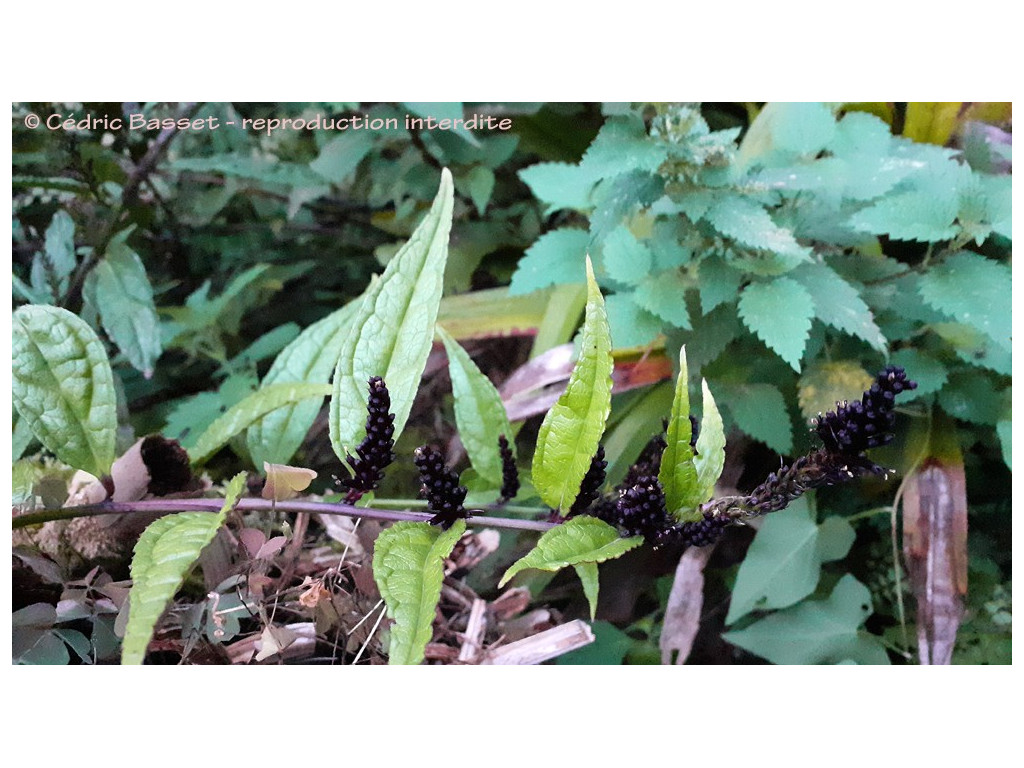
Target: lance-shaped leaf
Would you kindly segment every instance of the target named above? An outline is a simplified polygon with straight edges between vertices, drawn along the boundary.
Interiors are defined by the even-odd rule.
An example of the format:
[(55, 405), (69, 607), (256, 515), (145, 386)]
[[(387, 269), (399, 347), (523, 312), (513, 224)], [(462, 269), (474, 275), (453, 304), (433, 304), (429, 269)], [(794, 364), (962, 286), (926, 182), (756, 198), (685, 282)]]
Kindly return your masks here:
[(700, 520), (700, 514), (694, 512), (700, 495), (699, 481), (691, 443), (692, 435), (687, 378), (688, 370), (684, 347), (680, 351), (680, 366), (666, 438), (667, 445), (662, 456), (659, 478), (665, 493), (666, 507), (671, 515), (682, 521)]
[(330, 393), (330, 385), (309, 383), (279, 383), (260, 389), (233, 406), (228, 411), (218, 418), (190, 445), (185, 446), (194, 465), (201, 463), (222, 447), (233, 437), (267, 414), (277, 409), (307, 398), (321, 398)]
[(28, 423), (37, 439), (64, 463), (98, 476), (108, 473), (114, 457), (115, 432), (117, 425), (113, 378), (106, 352), (94, 331), (82, 320), (67, 310), (51, 306), (27, 305), (19, 308), (12, 316), (12, 390), (14, 403), (19, 413)]
[(131, 365), (147, 378), (151, 377), (154, 364), (162, 352), (160, 323), (154, 302), (153, 291), (141, 259), (126, 242), (133, 228), (128, 228), (111, 239), (103, 258), (90, 273), (82, 291), (98, 312), (104, 328), (110, 338), (125, 355)]
[(448, 169), (443, 169), (438, 193), (428, 214), (389, 263), (380, 279), (369, 287), (353, 319), (335, 370), (329, 422), (331, 442), (335, 452), (342, 460), (365, 435), (366, 383), (371, 376), (382, 376), (387, 383), (395, 416), (395, 440), (399, 437), (407, 419), (431, 348), (442, 289), (454, 200), (452, 177)]
[(582, 333), (580, 357), (573, 369), (567, 388), (546, 416), (539, 431), (532, 472), (533, 483), (543, 501), (552, 507), (566, 512), (574, 501), (600, 441), (611, 407), (612, 370), (611, 339), (603, 298), (594, 276), (589, 256), (587, 262), (588, 296)]
[(703, 404), (701, 425), (696, 445), (697, 450), (693, 460), (697, 475), (698, 491), (696, 497), (696, 504), (703, 504), (713, 496), (715, 486), (724, 468), (725, 456), (725, 437), (723, 421), (706, 380), (702, 379), (702, 390)]
[[(481, 372), (464, 349), (439, 325), (437, 331), (445, 346), (449, 362), (449, 370), (454, 398), (454, 410), (459, 434), (473, 467), (479, 476), (487, 482), (490, 487), (497, 488), (502, 485), (503, 465), (496, 436), (504, 434), (509, 437), (513, 434), (502, 399), (497, 390), (487, 377)], [(513, 452), (515, 443), (510, 442)]]
[[(328, 383), (337, 362), (343, 342), (348, 333), (351, 320), (360, 303), (356, 299), (308, 327), (279, 353), (262, 382), (263, 387), (288, 382)], [(246, 437), (249, 450), (256, 467), (263, 462), (286, 463), (294, 456), (313, 423), (323, 401), (311, 398), (281, 408), (266, 415), (248, 429)]]
[(402, 521), (381, 532), (374, 545), (373, 575), (387, 607), (388, 616), (393, 619), (389, 652), (389, 664), (418, 664), (424, 659), (424, 650), (432, 635), (432, 626), (444, 576), (444, 561), (467, 528), (464, 520), (458, 520), (446, 531), (426, 523)]
[(130, 607), (122, 649), (122, 664), (141, 664), (158, 620), (202, 551), (212, 540), (230, 510), (240, 497), (245, 481), (245, 473), (239, 473), (228, 483), (224, 504), (218, 513), (194, 512), (181, 513), (160, 518), (148, 526), (136, 543), (130, 569), (132, 585), (129, 595)]

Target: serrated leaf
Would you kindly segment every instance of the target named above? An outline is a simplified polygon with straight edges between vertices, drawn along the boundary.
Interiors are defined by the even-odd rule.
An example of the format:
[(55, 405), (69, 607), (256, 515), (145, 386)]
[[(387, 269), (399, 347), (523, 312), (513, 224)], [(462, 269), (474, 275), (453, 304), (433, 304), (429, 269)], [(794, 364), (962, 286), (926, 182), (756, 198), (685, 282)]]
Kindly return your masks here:
[(755, 439), (763, 442), (778, 453), (787, 454), (793, 450), (793, 433), (784, 398), (778, 388), (772, 385), (759, 383), (738, 385), (722, 382), (716, 384), (723, 401), (731, 414), (738, 428)]
[(244, 487), (246, 474), (241, 472), (231, 480), (226, 489), (224, 504), (218, 513), (188, 512), (170, 515), (160, 518), (148, 526), (136, 543), (130, 569), (132, 584), (129, 594), (130, 608), (122, 649), (121, 663), (125, 665), (142, 663), (157, 622), (202, 551), (213, 539), (229, 511), (238, 500)]
[(989, 376), (968, 369), (951, 374), (948, 381), (939, 393), (938, 402), (946, 412), (958, 419), (978, 424), (995, 426), (1001, 418), (1003, 406), (1003, 391), (997, 389)]
[(778, 155), (785, 159), (793, 155), (812, 155), (825, 147), (833, 137), (836, 129), (835, 119), (830, 108), (824, 104), (816, 102), (769, 102), (757, 115), (744, 137), (737, 155), (737, 166), (744, 168), (756, 163), (770, 161)]
[(721, 258), (711, 257), (700, 262), (698, 278), (698, 285), (700, 297), (702, 314), (706, 315), (723, 303), (735, 300), (738, 294), (742, 280), (742, 274), (737, 270), (727, 265)]
[(492, 489), (502, 487), (503, 465), (498, 445), (498, 436), (503, 434), (508, 437), (514, 451), (514, 441), (511, 441), (512, 431), (502, 399), (496, 388), (474, 363), (468, 354), (439, 324), (437, 331), (443, 342), (448, 356), (454, 401), (454, 408), (458, 432), (473, 467)]
[[(359, 305), (359, 300), (354, 300), (308, 327), (281, 351), (263, 379), (262, 386), (267, 387), (274, 384), (288, 382), (328, 383), (335, 367), (352, 318)], [(322, 402), (312, 398), (283, 407), (268, 414), (250, 427), (247, 432), (247, 444), (255, 466), (259, 466), (266, 461), (273, 463), (287, 463), (295, 454), (308, 432), (321, 408)]]
[(693, 461), (697, 474), (697, 483), (696, 504), (702, 504), (710, 500), (714, 493), (715, 486), (724, 468), (725, 458), (724, 448), (726, 443), (723, 421), (706, 380), (702, 379), (702, 414), (696, 447), (697, 451)]
[(584, 275), (582, 264), (590, 238), (586, 231), (573, 228), (563, 228), (543, 234), (525, 253), (518, 263), (509, 285), (509, 295), (514, 296), (529, 293), (551, 285), (582, 282)]
[(113, 461), (117, 423), (113, 375), (103, 346), (93, 330), (82, 320), (67, 310), (51, 306), (25, 305), (17, 309), (12, 316), (12, 391), (14, 404), (22, 418), (27, 421), (37, 439), (62, 462), (100, 477), (108, 472)]
[(1011, 271), (1009, 266), (967, 251), (956, 254), (928, 270), (920, 279), (920, 292), (925, 301), (936, 309), (980, 331), (1006, 350), (1010, 350), (1011, 336)]
[(667, 157), (667, 148), (649, 139), (642, 120), (636, 115), (612, 117), (607, 120), (585, 153), (580, 163), (580, 169), (595, 179), (608, 178), (638, 170), (654, 173)]
[(633, 171), (606, 179), (599, 183), (591, 195), (596, 206), (590, 215), (590, 234), (593, 241), (600, 242), (639, 206), (648, 206), (655, 202), (664, 192), (664, 178), (645, 171)]
[(131, 365), (147, 378), (151, 377), (154, 364), (162, 351), (160, 323), (155, 306), (152, 289), (144, 266), (138, 254), (133, 251), (126, 241), (132, 230), (128, 228), (112, 238), (101, 261), (92, 270), (83, 290), (89, 295), (89, 300), (99, 313), (102, 324), (110, 338), (125, 355)]
[(886, 235), (893, 239), (937, 242), (953, 238), (958, 230), (955, 221), (959, 208), (959, 197), (965, 178), (969, 178), (970, 169), (962, 169), (953, 162), (944, 163), (933, 160), (921, 172), (905, 180), (904, 184), (912, 184), (913, 188), (888, 194), (851, 216), (848, 223), (856, 231), (879, 235)]
[(647, 347), (662, 332), (663, 324), (661, 320), (637, 304), (638, 291), (621, 291), (606, 298), (606, 311), (611, 332), (614, 349), (621, 350)]
[(874, 379), (860, 364), (850, 361), (837, 361), (817, 363), (806, 370), (798, 382), (798, 401), (803, 415), (808, 421), (835, 408), (837, 402), (847, 400), (859, 400), (863, 392), (869, 388)]
[(626, 552), (642, 544), (643, 537), (621, 538), (615, 528), (596, 518), (588, 516), (576, 516), (545, 532), (532, 550), (510, 567), (501, 578), (498, 587), (502, 587), (519, 572), (526, 569), (534, 569), (556, 572), (563, 568), (582, 563), (598, 563), (617, 558)]
[(768, 282), (751, 283), (741, 294), (739, 302), (739, 314), (745, 325), (770, 348), (798, 372), (808, 337), (814, 312), (812, 297), (804, 287), (789, 277), (781, 277)]
[(331, 385), (310, 383), (281, 383), (264, 387), (243, 399), (218, 418), (192, 443), (185, 446), (193, 464), (200, 464), (225, 445), (232, 438), (272, 411), (307, 398), (321, 398), (331, 393)]
[(914, 348), (904, 348), (893, 353), (890, 358), (890, 363), (904, 368), (911, 379), (918, 383), (917, 389), (904, 392), (905, 401), (917, 399), (937, 392), (944, 386), (948, 378), (948, 373), (945, 365), (938, 360)]
[(641, 281), (632, 295), (634, 303), (643, 309), (679, 329), (690, 330), (692, 326), (685, 297), (689, 284), (677, 268), (651, 274)]
[(679, 366), (670, 418), (666, 436), (666, 446), (660, 463), (659, 480), (664, 490), (667, 511), (680, 521), (692, 519), (690, 513), (699, 502), (700, 489), (697, 471), (693, 461), (693, 450), (691, 446), (692, 426), (689, 418), (690, 414), (688, 383), (688, 370), (684, 346), (680, 351)]
[(532, 470), (533, 483), (542, 500), (552, 508), (567, 511), (578, 494), (582, 480), (597, 450), (610, 410), (613, 360), (611, 354), (611, 339), (603, 298), (594, 276), (589, 256), (586, 260), (588, 293), (580, 347), (580, 356), (571, 373), (567, 388), (544, 418), (538, 435)]
[(602, 252), (604, 268), (610, 278), (624, 284), (634, 285), (650, 271), (653, 258), (653, 254), (646, 244), (639, 241), (625, 225), (619, 225), (608, 234), (603, 243)]
[[(75, 223), (65, 210), (58, 210), (52, 218), (45, 233), (44, 256), (47, 267), (44, 272), (54, 280), (44, 279), (44, 284), (54, 289), (54, 298), (60, 298), (68, 289), (71, 275), (76, 265), (74, 242)], [(33, 286), (38, 290), (35, 265), (34, 261), (32, 280)]]
[(388, 616), (393, 619), (389, 652), (389, 664), (418, 664), (423, 660), (425, 647), (432, 637), (432, 626), (444, 576), (444, 561), (467, 528), (464, 520), (458, 520), (447, 532), (426, 523), (402, 521), (381, 532), (374, 545), (373, 564), (373, 575), (387, 607)]
[(928, 327), (950, 345), (958, 357), (970, 365), (987, 369), (1008, 376), (1012, 374), (1012, 359), (1011, 350), (1005, 348), (972, 326), (960, 323), (951, 323), (932, 322)]
[(705, 219), (722, 234), (743, 245), (777, 254), (786, 258), (779, 266), (779, 272), (786, 271), (809, 259), (810, 250), (797, 242), (791, 231), (776, 224), (766, 210), (759, 204), (744, 198), (729, 196), (715, 203), (705, 215)]
[(380, 280), (370, 286), (353, 319), (335, 370), (329, 422), (331, 443), (337, 456), (344, 458), (365, 435), (366, 383), (371, 376), (382, 376), (387, 383), (394, 415), (394, 440), (398, 439), (406, 423), (433, 341), (435, 323), (442, 292), (454, 200), (453, 182), (449, 170), (443, 169), (437, 194), (429, 212), (406, 243), (388, 264)]
[(532, 165), (518, 172), (520, 179), (528, 186), (535, 197), (547, 205), (545, 214), (549, 215), (563, 209), (582, 210), (590, 207), (590, 193), (597, 180), (593, 174), (583, 171), (575, 164), (559, 162), (546, 162)]
[(599, 578), (598, 569), (596, 563), (575, 563), (573, 567), (579, 578), (582, 584), (584, 594), (588, 601), (591, 621), (595, 618), (599, 592)]
[(808, 601), (771, 615), (741, 630), (724, 633), (723, 638), (733, 644), (777, 664), (821, 664), (836, 663), (849, 659), (858, 663), (877, 664), (889, 664), (888, 658), (881, 643), (877, 638), (860, 631), (860, 627), (871, 613), (871, 591), (848, 573), (838, 582), (827, 600)]
[(823, 322), (839, 330), (866, 341), (874, 348), (884, 354), (887, 350), (887, 342), (880, 330), (868, 305), (861, 297), (857, 290), (829, 267), (819, 262), (800, 266), (792, 271), (791, 277), (807, 289), (812, 299), (815, 315)]

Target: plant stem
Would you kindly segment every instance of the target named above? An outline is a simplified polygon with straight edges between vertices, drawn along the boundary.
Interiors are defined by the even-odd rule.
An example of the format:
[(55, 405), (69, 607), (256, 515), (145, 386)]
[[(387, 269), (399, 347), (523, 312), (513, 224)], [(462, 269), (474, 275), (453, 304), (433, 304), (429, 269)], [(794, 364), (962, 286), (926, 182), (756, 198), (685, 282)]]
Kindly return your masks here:
[[(474, 509), (483, 509), (489, 511), (500, 511), (517, 514), (547, 515), (551, 512), (550, 508), (496, 504), (474, 506), (468, 504)], [(400, 507), (414, 509), (428, 509), (428, 501), (421, 499), (388, 499), (374, 499), (368, 502), (367, 506), (384, 508), (391, 507)]]
[[(125, 503), (107, 502), (99, 504), (48, 510), (12, 517), (12, 528), (17, 529), (41, 524), (52, 521), (110, 514), (128, 514), (148, 512), (218, 511), (224, 503), (222, 499), (156, 499)], [(283, 512), (346, 515), (350, 517), (372, 519), (390, 522), (404, 521), (427, 522), (432, 514), (404, 510), (372, 509), (336, 503), (293, 501), (276, 503), (276, 509)], [(467, 518), (468, 525), (544, 532), (557, 525), (549, 522), (514, 519), (480, 515)], [(241, 499), (234, 508), (240, 511), (270, 511), (274, 506), (273, 502), (263, 499)]]

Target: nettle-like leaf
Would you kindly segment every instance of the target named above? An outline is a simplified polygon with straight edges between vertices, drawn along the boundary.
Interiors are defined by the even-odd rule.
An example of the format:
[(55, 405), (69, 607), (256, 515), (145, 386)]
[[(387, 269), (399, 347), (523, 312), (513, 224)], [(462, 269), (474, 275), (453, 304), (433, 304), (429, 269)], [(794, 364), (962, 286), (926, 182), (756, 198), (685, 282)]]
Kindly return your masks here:
[(872, 311), (854, 287), (848, 283), (829, 267), (820, 262), (799, 266), (790, 275), (807, 290), (812, 298), (814, 313), (820, 320), (830, 326), (863, 340), (882, 353), (887, 352), (887, 341), (875, 321)]
[(677, 268), (653, 273), (642, 279), (632, 295), (633, 301), (646, 311), (655, 315), (662, 321), (678, 328), (689, 330), (692, 326), (685, 298), (685, 293), (690, 284)]
[(149, 525), (136, 543), (130, 569), (132, 584), (129, 594), (130, 608), (122, 649), (121, 664), (141, 664), (159, 618), (205, 547), (211, 542), (230, 510), (241, 496), (246, 477), (245, 473), (239, 473), (227, 485), (224, 504), (218, 513), (188, 512), (165, 516)]
[(702, 379), (702, 415), (696, 447), (697, 450), (693, 460), (697, 473), (697, 481), (696, 504), (702, 504), (710, 500), (714, 493), (715, 486), (724, 468), (726, 440), (722, 418), (706, 380)]
[(547, 531), (542, 535), (533, 549), (509, 568), (502, 577), (498, 585), (502, 587), (519, 572), (528, 569), (534, 569), (556, 572), (566, 567), (590, 564), (596, 565), (594, 569), (584, 568), (580, 574), (593, 616), (597, 600), (596, 564), (618, 557), (643, 543), (643, 537), (621, 538), (617, 530), (603, 521), (591, 516), (577, 516)]
[(553, 285), (579, 282), (583, 276), (581, 261), (586, 254), (590, 236), (585, 230), (573, 228), (562, 228), (544, 234), (528, 249), (518, 263), (509, 285), (509, 295), (513, 296), (528, 293)]
[(25, 305), (14, 311), (12, 318), (12, 393), (15, 406), (38, 440), (62, 462), (97, 476), (108, 473), (114, 457), (117, 422), (115, 393), (111, 368), (101, 341), (87, 324), (71, 312), (53, 306)]
[(870, 590), (848, 573), (836, 585), (828, 599), (805, 602), (766, 617), (741, 630), (724, 633), (723, 638), (733, 644), (777, 664), (831, 664), (849, 662), (861, 664), (890, 664), (881, 641), (859, 629), (872, 612)]
[(98, 312), (103, 326), (110, 338), (125, 355), (131, 365), (148, 379), (152, 375), (153, 367), (162, 350), (160, 323), (155, 306), (152, 287), (141, 259), (126, 242), (133, 229), (129, 228), (114, 236), (107, 247), (104, 256), (90, 273), (83, 287), (83, 292), (90, 303)]
[(200, 464), (225, 445), (232, 438), (272, 411), (308, 398), (321, 398), (331, 393), (330, 384), (300, 383), (277, 383), (260, 389), (233, 406), (228, 411), (218, 418), (192, 443), (185, 446), (193, 464)]
[(57, 300), (69, 289), (70, 277), (76, 266), (74, 243), (75, 223), (67, 211), (59, 210), (54, 215), (45, 233), (44, 250), (33, 258), (30, 277), (32, 295), (45, 300), (47, 303)]
[(426, 523), (402, 521), (381, 532), (374, 545), (373, 575), (387, 607), (388, 616), (395, 622), (391, 629), (389, 664), (418, 664), (423, 660), (425, 648), (432, 635), (432, 626), (444, 576), (444, 562), (466, 529), (465, 520), (458, 520), (446, 531)]
[(565, 512), (576, 498), (583, 479), (597, 450), (611, 407), (611, 375), (613, 364), (611, 353), (611, 338), (602, 295), (594, 277), (589, 256), (586, 261), (588, 294), (580, 346), (580, 357), (572, 371), (567, 388), (545, 417), (538, 435), (532, 470), (533, 483), (542, 500), (550, 506)]
[(408, 240), (388, 264), (381, 278), (370, 286), (354, 316), (335, 369), (329, 421), (331, 442), (336, 454), (343, 459), (365, 435), (366, 383), (371, 376), (382, 376), (387, 384), (395, 417), (395, 440), (399, 437), (408, 417), (433, 341), (435, 324), (442, 292), (454, 201), (452, 174), (444, 168), (437, 194), (430, 210)]
[(788, 277), (783, 277), (767, 282), (755, 282), (744, 289), (739, 301), (739, 315), (747, 327), (796, 371), (800, 371), (801, 361), (810, 331), (814, 308), (812, 296), (802, 285)]
[(765, 209), (758, 203), (736, 196), (728, 196), (716, 203), (709, 209), (704, 218), (722, 234), (743, 245), (775, 254), (781, 258), (772, 274), (781, 274), (808, 260), (810, 252), (808, 248), (799, 244), (791, 231), (777, 225)]
[(438, 324), (437, 331), (444, 344), (448, 357), (454, 400), (454, 406), (457, 428), (473, 468), (489, 487), (498, 488), (502, 486), (503, 464), (498, 445), (498, 436), (503, 434), (508, 437), (514, 451), (514, 441), (511, 441), (512, 432), (505, 407), (497, 390), (487, 377), (482, 373), (462, 347)]
[(775, 609), (789, 607), (811, 594), (818, 584), (822, 563), (845, 557), (856, 535), (849, 523), (840, 518), (830, 518), (820, 526), (816, 525), (806, 497), (799, 497), (783, 510), (766, 517), (740, 567), (732, 594), (726, 624), (732, 624), (755, 609)]
[(594, 175), (581, 170), (577, 165), (561, 162), (545, 162), (530, 166), (518, 172), (520, 179), (528, 186), (535, 197), (547, 205), (545, 213), (549, 215), (562, 209), (583, 210), (591, 206), (590, 193), (597, 180)]
[(666, 438), (667, 444), (662, 456), (659, 474), (659, 479), (664, 490), (667, 510), (679, 520), (691, 519), (690, 513), (699, 503), (700, 490), (696, 466), (693, 461), (693, 449), (691, 445), (692, 427), (689, 417), (690, 413), (688, 385), (688, 370), (684, 346), (680, 351), (679, 370)]
[(783, 454), (791, 453), (793, 446), (793, 436), (792, 425), (787, 414), (785, 400), (778, 388), (772, 385), (760, 383), (746, 384), (733, 384), (722, 382), (715, 384), (738, 428), (755, 439), (759, 440), (777, 452)]
[[(360, 303), (356, 299), (308, 327), (280, 352), (261, 383), (264, 387), (286, 382), (328, 383), (349, 330), (351, 320)], [(256, 466), (266, 461), (273, 463), (285, 463), (293, 457), (308, 432), (321, 408), (322, 402), (312, 398), (283, 407), (268, 414), (249, 428), (246, 435), (248, 448)]]
[(941, 312), (976, 329), (1005, 349), (1010, 349), (1011, 329), (1011, 269), (1005, 264), (999, 263), (975, 253), (965, 251), (955, 254), (923, 275), (920, 280), (920, 293), (927, 303)]

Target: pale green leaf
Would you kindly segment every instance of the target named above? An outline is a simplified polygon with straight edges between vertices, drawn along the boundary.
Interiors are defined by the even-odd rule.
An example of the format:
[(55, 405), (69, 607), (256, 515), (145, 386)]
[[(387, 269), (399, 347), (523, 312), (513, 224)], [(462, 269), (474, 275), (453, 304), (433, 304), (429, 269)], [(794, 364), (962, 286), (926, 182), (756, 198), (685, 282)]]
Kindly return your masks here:
[(473, 166), (466, 176), (466, 181), (470, 198), (473, 202), (480, 216), (484, 215), (491, 197), (495, 183), (495, 177), (493, 171), (485, 166)]
[(341, 458), (354, 449), (365, 434), (365, 412), (367, 400), (367, 381), (373, 376), (382, 376), (388, 387), (394, 416), (394, 439), (398, 439), (408, 418), (433, 341), (435, 322), (441, 297), (454, 200), (453, 182), (449, 170), (443, 169), (437, 194), (430, 211), (388, 265), (380, 279), (368, 288), (354, 316), (335, 369), (329, 421), (331, 442), (335, 452)]
[(307, 398), (321, 398), (331, 393), (331, 385), (314, 383), (291, 383), (285, 382), (264, 387), (243, 399), (218, 418), (191, 444), (185, 446), (193, 464), (200, 464), (211, 456), (222, 447), (232, 438), (272, 411)]
[(755, 282), (744, 289), (739, 302), (739, 314), (746, 326), (771, 349), (799, 373), (801, 366), (801, 360), (808, 338), (814, 313), (812, 297), (804, 287), (791, 278), (781, 277), (768, 282)]
[(799, 156), (815, 154), (832, 140), (836, 129), (835, 119), (830, 108), (824, 104), (816, 102), (770, 102), (762, 108), (746, 133), (737, 155), (737, 165), (742, 168), (761, 162), (770, 161), (780, 156), (784, 159), (794, 155)]
[(237, 501), (243, 491), (246, 477), (245, 473), (239, 473), (227, 485), (224, 504), (218, 513), (188, 512), (169, 515), (158, 519), (147, 527), (136, 543), (130, 569), (132, 584), (129, 594), (130, 608), (122, 649), (121, 664), (142, 664), (157, 622), (202, 551), (213, 539), (229, 511)]
[[(308, 327), (280, 352), (261, 383), (265, 387), (278, 383), (291, 382), (328, 383), (337, 361), (344, 340), (349, 330), (351, 319), (360, 304), (356, 299)], [(255, 466), (261, 466), (264, 461), (272, 463), (286, 463), (292, 459), (308, 432), (321, 408), (322, 402), (312, 398), (283, 407), (268, 414), (247, 430), (247, 444)]]
[(588, 296), (581, 339), (580, 356), (570, 376), (567, 388), (545, 417), (538, 435), (532, 470), (533, 483), (543, 501), (552, 507), (567, 511), (578, 494), (582, 480), (598, 447), (610, 409), (613, 360), (611, 354), (611, 339), (602, 295), (593, 274), (591, 263), (587, 257)]
[(573, 567), (581, 581), (585, 597), (587, 598), (590, 609), (590, 616), (592, 622), (595, 618), (599, 593), (599, 577), (597, 563), (587, 562), (584, 563), (575, 563)]
[(743, 277), (741, 272), (727, 265), (721, 258), (707, 258), (700, 262), (698, 279), (698, 285), (702, 312), (705, 316), (718, 306), (724, 303), (734, 301), (738, 295)]
[(778, 453), (787, 454), (793, 450), (793, 432), (785, 401), (780, 391), (773, 385), (759, 383), (738, 385), (722, 382), (715, 385), (739, 429), (754, 438), (763, 442)]
[(958, 419), (984, 425), (994, 426), (1002, 419), (1004, 390), (997, 389), (990, 376), (966, 369), (951, 374), (946, 384), (938, 394), (938, 402), (946, 412)]
[[(44, 254), (51, 275), (56, 281), (56, 291), (55, 298), (62, 296), (68, 289), (71, 275), (76, 265), (74, 242), (75, 224), (70, 215), (65, 210), (58, 210), (53, 216), (45, 233)], [(35, 287), (35, 275), (33, 275), (33, 286)]]
[(1004, 349), (1009, 350), (1011, 341), (1011, 271), (1009, 266), (970, 252), (960, 252), (928, 270), (920, 279), (920, 294), (929, 305), (960, 322), (969, 325), (987, 336)]
[(31, 443), (34, 437), (31, 427), (27, 419), (18, 417), (16, 412), (12, 433), (12, 461), (18, 461)]
[(103, 258), (94, 268), (84, 290), (89, 294), (89, 300), (99, 313), (102, 324), (110, 338), (125, 355), (131, 365), (147, 378), (152, 375), (153, 367), (162, 350), (160, 325), (148, 276), (140, 258), (125, 241), (132, 230), (128, 228), (111, 239)]
[(583, 282), (584, 277), (583, 260), (586, 254), (590, 235), (584, 230), (572, 228), (562, 228), (544, 234), (529, 248), (518, 262), (516, 270), (512, 277), (509, 288), (509, 296), (524, 294), (552, 285)]
[(606, 310), (609, 326), (611, 330), (614, 349), (619, 350), (647, 347), (662, 332), (663, 324), (661, 320), (636, 303), (641, 291), (621, 291), (606, 298)]
[(702, 414), (696, 447), (696, 454), (693, 461), (696, 468), (698, 484), (696, 503), (702, 504), (710, 500), (714, 493), (715, 486), (723, 470), (725, 461), (725, 446), (726, 442), (723, 421), (715, 401), (706, 380), (702, 380)]
[(791, 231), (776, 224), (765, 209), (758, 203), (735, 196), (728, 196), (714, 204), (705, 217), (720, 233), (733, 239), (740, 244), (786, 257), (778, 271), (784, 272), (809, 259), (810, 250), (797, 242)]
[(604, 268), (609, 277), (623, 284), (634, 285), (650, 271), (653, 259), (653, 255), (646, 243), (640, 242), (625, 225), (619, 225), (607, 235), (603, 244), (602, 251)]
[(837, 329), (866, 341), (874, 348), (884, 354), (887, 350), (887, 342), (875, 321), (872, 311), (854, 287), (848, 283), (829, 267), (821, 263), (810, 263), (796, 268), (790, 275), (806, 289), (812, 298), (815, 315), (823, 322)]
[(595, 179), (608, 178), (636, 171), (655, 172), (667, 157), (668, 151), (664, 144), (649, 140), (643, 121), (636, 115), (608, 118), (580, 161), (580, 169)]
[(26, 305), (17, 309), (12, 316), (12, 389), (14, 404), (22, 418), (27, 421), (37, 439), (60, 460), (69, 465), (100, 477), (108, 472), (113, 461), (117, 423), (115, 393), (111, 368), (102, 344), (92, 329), (72, 312), (52, 306)]
[(502, 485), (503, 465), (498, 445), (498, 436), (503, 434), (508, 438), (514, 451), (513, 434), (501, 396), (487, 377), (482, 373), (462, 347), (438, 324), (437, 331), (444, 344), (448, 356), (454, 401), (454, 408), (458, 432), (473, 467), (481, 478), (494, 489)]
[(464, 520), (458, 520), (447, 532), (426, 523), (402, 521), (381, 532), (375, 543), (372, 566), (374, 578), (387, 607), (388, 616), (395, 621), (390, 633), (389, 664), (418, 664), (423, 660), (425, 647), (432, 637), (432, 626), (444, 576), (444, 561), (467, 528)]
[(901, 395), (905, 402), (933, 394), (942, 388), (948, 379), (948, 372), (946, 366), (938, 360), (912, 347), (908, 347), (894, 352), (890, 358), (890, 363), (904, 368), (909, 378), (917, 383), (917, 388), (913, 390), (908, 390)]
[(528, 569), (534, 569), (556, 572), (563, 568), (583, 563), (598, 563), (617, 558), (643, 543), (643, 537), (621, 538), (617, 530), (605, 522), (591, 516), (577, 516), (547, 531), (541, 536), (533, 550), (511, 566), (502, 577), (498, 585), (502, 587), (519, 572)]
[(324, 179), (339, 186), (346, 182), (373, 147), (374, 141), (373, 133), (366, 131), (343, 131), (328, 141), (322, 148), (318, 157), (310, 163), (310, 168)]
[(685, 291), (690, 286), (679, 270), (671, 269), (648, 275), (641, 281), (632, 295), (633, 300), (637, 305), (677, 328), (688, 330), (692, 327), (685, 298)]
[(997, 421), (996, 428), (997, 436), (998, 436), (1002, 452), (1002, 456), (1007, 468), (1012, 470), (1012, 463), (1011, 458), (1012, 450), (1012, 421), (1008, 418)]
[(679, 520), (689, 520), (691, 511), (699, 503), (698, 498), (701, 492), (691, 444), (692, 426), (689, 418), (690, 412), (688, 384), (688, 369), (684, 346), (680, 350), (679, 369), (666, 437), (666, 447), (662, 455), (659, 473), (659, 479), (663, 488), (668, 512)]
[(858, 629), (872, 612), (870, 590), (848, 573), (838, 582), (827, 600), (808, 601), (771, 615), (741, 630), (725, 633), (722, 638), (733, 644), (777, 664), (823, 664), (836, 663), (849, 659), (858, 663), (875, 664), (890, 664), (880, 640)]
[(583, 210), (590, 206), (590, 193), (597, 180), (592, 174), (580, 170), (577, 165), (560, 162), (548, 162), (532, 165), (518, 172), (520, 179), (528, 186), (535, 197), (547, 206), (545, 213), (550, 214), (562, 209)]

